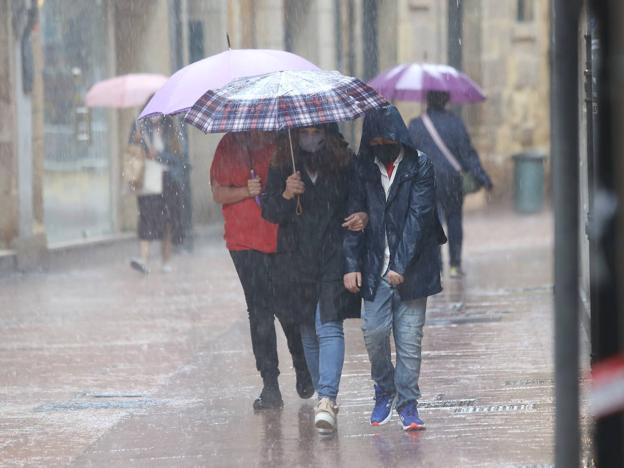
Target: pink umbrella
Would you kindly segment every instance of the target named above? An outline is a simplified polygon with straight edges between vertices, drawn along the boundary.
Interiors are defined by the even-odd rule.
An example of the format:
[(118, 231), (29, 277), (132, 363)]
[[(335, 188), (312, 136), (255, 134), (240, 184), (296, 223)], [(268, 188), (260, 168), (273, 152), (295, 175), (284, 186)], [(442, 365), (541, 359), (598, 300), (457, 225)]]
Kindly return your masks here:
[(427, 91), (444, 91), (449, 93), (451, 102), (459, 104), (484, 101), (486, 97), (480, 87), (465, 74), (448, 65), (415, 63), (399, 65), (378, 75), (369, 84), (386, 98), (392, 100), (425, 101)]
[(91, 87), (87, 93), (85, 101), (88, 107), (98, 107), (125, 108), (142, 106), (149, 97), (162, 86), (168, 79), (166, 76), (158, 74), (128, 74), (98, 82)]
[(177, 71), (167, 82), (163, 87), (159, 89), (138, 118), (162, 114), (174, 114), (186, 112), (208, 91), (218, 89), (239, 78), (254, 76), (277, 71), (312, 70), (320, 70), (317, 66), (301, 57), (285, 51), (265, 49), (237, 49), (226, 51), (193, 63)]

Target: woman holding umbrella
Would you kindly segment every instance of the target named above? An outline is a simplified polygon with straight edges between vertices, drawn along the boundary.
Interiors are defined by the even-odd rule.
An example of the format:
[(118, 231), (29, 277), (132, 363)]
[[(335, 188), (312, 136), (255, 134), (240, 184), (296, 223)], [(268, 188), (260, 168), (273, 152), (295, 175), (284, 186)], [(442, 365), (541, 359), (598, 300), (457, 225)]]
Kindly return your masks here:
[[(349, 184), (352, 179), (352, 154), (334, 123), (298, 129), (292, 132), (292, 139), (283, 134), (279, 137), (278, 147), (269, 172), (266, 191), (262, 199), (262, 214), (268, 221), (279, 224), (277, 254), (273, 274), (277, 300), (284, 310), (289, 310), (300, 326), (306, 360), (319, 398), (315, 412), (315, 426), (320, 433), (332, 433), (336, 428), (338, 408), (336, 404), (345, 351), (343, 328), (343, 319), (360, 317), (360, 297), (345, 290), (342, 281), (343, 269), (342, 244), (345, 227), (362, 230), (363, 224), (354, 221), (358, 215), (347, 217), (347, 214), (362, 211), (361, 207), (347, 207)], [(293, 174), (291, 149), (294, 154), (295, 166), (300, 169)]]

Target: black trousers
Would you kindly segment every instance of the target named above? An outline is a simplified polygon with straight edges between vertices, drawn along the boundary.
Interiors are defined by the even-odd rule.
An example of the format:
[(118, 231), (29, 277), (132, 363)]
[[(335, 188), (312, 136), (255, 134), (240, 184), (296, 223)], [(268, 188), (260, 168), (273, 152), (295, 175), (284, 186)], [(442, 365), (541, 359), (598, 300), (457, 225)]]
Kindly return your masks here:
[(279, 363), (278, 359), (274, 318), (278, 317), (285, 335), (295, 370), (307, 370), (299, 327), (293, 320), (288, 319), (286, 314), (280, 314), (280, 311), (275, 310), (271, 282), (271, 264), (273, 260), (272, 255), (253, 250), (230, 251), (230, 253), (244, 291), (249, 318), (252, 347), (256, 362), (256, 367), (264, 380), (277, 378), (279, 374)]
[(451, 266), (461, 267), (463, 235), (463, 193), (459, 192), (451, 194), (440, 190), (437, 194), (438, 208), (441, 223), (447, 225), (447, 232), (450, 262)]

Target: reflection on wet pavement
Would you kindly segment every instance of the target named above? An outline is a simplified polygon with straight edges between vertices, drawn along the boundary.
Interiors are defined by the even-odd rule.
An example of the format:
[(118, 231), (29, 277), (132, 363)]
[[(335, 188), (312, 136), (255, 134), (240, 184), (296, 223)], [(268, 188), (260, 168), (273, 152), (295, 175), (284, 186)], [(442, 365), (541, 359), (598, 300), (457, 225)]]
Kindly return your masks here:
[(141, 277), (130, 271), (122, 260), (66, 272), (4, 278), (0, 283), (0, 465), (79, 466), (219, 466), (300, 467), (327, 466), (548, 466), (552, 463), (553, 415), (550, 225), (548, 215), (526, 218), (504, 215), (496, 219), (476, 215), (467, 219), (466, 278), (462, 281), (445, 281), (445, 291), (430, 302), (424, 342), (421, 413), (427, 424), (426, 432), (402, 433), (396, 413), (389, 424), (375, 429), (367, 424), (373, 396), (368, 360), (357, 320), (346, 321), (347, 353), (340, 395), (339, 429), (335, 436), (319, 437), (312, 427), (313, 401), (298, 399), (284, 338), (280, 335), (281, 383), (285, 409), (255, 414), (251, 405), (260, 388), (254, 366), (242, 293), (220, 239), (204, 239), (193, 255), (178, 256), (176, 275)]

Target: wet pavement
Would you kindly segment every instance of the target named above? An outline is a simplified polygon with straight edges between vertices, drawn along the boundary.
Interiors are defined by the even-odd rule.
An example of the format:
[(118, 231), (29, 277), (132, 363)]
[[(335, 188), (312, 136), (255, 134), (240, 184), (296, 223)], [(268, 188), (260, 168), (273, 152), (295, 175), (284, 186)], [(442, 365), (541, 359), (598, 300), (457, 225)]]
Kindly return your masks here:
[(194, 254), (182, 254), (175, 259), (175, 273), (141, 276), (127, 268), (123, 253), (104, 262), (87, 263), (63, 272), (0, 277), (0, 466), (124, 466), (133, 467), (214, 466), (285, 467), (342, 466), (515, 467), (553, 464), (552, 289), (551, 257), (552, 229), (549, 214), (521, 218), (502, 212), (495, 217), (472, 213), (466, 221), (465, 280), (445, 281), (445, 291), (430, 302), (424, 340), (420, 408), (428, 430), (418, 433), (402, 433), (395, 413), (391, 423), (375, 429), (367, 424), (373, 396), (368, 362), (357, 320), (346, 321), (347, 354), (339, 399), (339, 430), (334, 437), (320, 438), (312, 428), (313, 402), (298, 399), (284, 338), (279, 335), (282, 374), (280, 382), (286, 406), (280, 411), (254, 414), (251, 404), (259, 391), (259, 379), (254, 367), (243, 297), (231, 261), (218, 235), (198, 239)]

